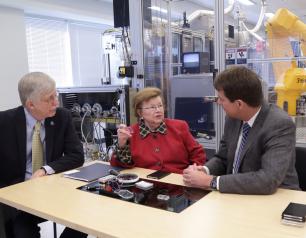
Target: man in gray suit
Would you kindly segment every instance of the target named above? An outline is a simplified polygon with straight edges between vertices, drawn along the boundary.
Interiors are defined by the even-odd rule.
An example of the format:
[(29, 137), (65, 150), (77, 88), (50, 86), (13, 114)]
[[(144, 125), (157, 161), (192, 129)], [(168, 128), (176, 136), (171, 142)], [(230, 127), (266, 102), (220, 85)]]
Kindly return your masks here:
[(220, 147), (216, 155), (207, 162), (204, 167), (200, 166), (192, 165), (183, 171), (183, 180), (186, 185), (205, 189), (209, 188), (217, 190), (223, 193), (252, 194), (271, 194), (275, 192), (278, 187), (293, 189), (299, 189), (297, 174), (295, 168), (295, 126), (291, 118), (282, 110), (276, 106), (267, 104), (264, 100), (260, 80), (258, 76), (252, 71), (245, 67), (234, 67), (225, 70), (219, 74), (214, 83), (215, 88), (218, 92), (218, 102), (223, 108), (227, 115), (225, 122), (224, 133), (220, 143)]

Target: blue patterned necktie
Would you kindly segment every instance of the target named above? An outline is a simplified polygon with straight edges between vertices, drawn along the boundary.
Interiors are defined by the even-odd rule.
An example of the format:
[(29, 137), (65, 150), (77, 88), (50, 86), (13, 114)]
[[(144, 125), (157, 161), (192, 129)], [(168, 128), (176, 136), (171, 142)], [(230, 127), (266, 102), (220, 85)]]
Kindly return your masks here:
[(247, 124), (249, 123), (244, 123), (242, 127), (242, 136), (240, 146), (237, 155), (234, 160), (233, 169), (233, 174), (237, 174), (241, 163), (241, 154), (246, 143), (249, 131), (251, 127)]

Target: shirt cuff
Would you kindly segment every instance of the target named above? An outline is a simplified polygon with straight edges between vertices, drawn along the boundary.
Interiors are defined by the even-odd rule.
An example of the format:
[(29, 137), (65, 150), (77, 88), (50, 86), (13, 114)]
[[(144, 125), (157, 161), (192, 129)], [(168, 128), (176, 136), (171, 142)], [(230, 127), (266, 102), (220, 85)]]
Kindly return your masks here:
[(210, 172), (208, 167), (207, 166), (203, 166), (203, 168), (207, 175), (210, 175)]
[(46, 165), (42, 167), (46, 172), (47, 175), (50, 175), (55, 173), (55, 172), (50, 166)]

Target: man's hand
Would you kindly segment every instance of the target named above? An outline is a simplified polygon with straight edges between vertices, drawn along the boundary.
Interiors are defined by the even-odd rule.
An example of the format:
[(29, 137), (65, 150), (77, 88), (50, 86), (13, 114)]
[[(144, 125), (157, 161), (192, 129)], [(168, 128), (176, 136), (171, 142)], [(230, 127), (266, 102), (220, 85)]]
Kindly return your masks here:
[(46, 175), (46, 173), (44, 169), (39, 169), (36, 171), (35, 172), (32, 176), (31, 179), (32, 179), (44, 176)]
[(208, 175), (205, 172), (205, 171), (202, 166), (190, 165), (188, 168), (183, 171), (183, 180), (186, 185), (191, 187), (195, 187), (199, 188), (206, 189), (210, 188), (210, 183), (213, 177), (214, 176)]
[(195, 162), (193, 165), (189, 165), (187, 169), (184, 170), (190, 169), (192, 170), (203, 171), (205, 174), (206, 172), (202, 165), (198, 166), (198, 164), (197, 166)]

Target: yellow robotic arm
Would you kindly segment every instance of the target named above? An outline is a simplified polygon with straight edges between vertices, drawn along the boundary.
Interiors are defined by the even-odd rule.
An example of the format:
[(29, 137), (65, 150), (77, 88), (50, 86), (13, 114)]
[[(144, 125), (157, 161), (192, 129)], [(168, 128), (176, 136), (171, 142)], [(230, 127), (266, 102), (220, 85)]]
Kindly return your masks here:
[[(299, 39), (302, 53), (306, 57), (306, 25), (295, 15), (288, 10), (281, 7), (276, 13), (268, 22), (266, 26), (269, 48), (269, 56), (273, 58), (294, 57), (289, 37), (291, 37)], [(302, 68), (297, 68), (296, 62), (290, 62), (286, 61), (282, 62), (278, 61), (279, 62), (273, 62), (273, 68), (276, 80), (275, 90), (277, 94), (277, 105), (287, 111), (289, 115), (296, 116), (296, 102), (302, 93), (306, 91), (306, 70)]]

